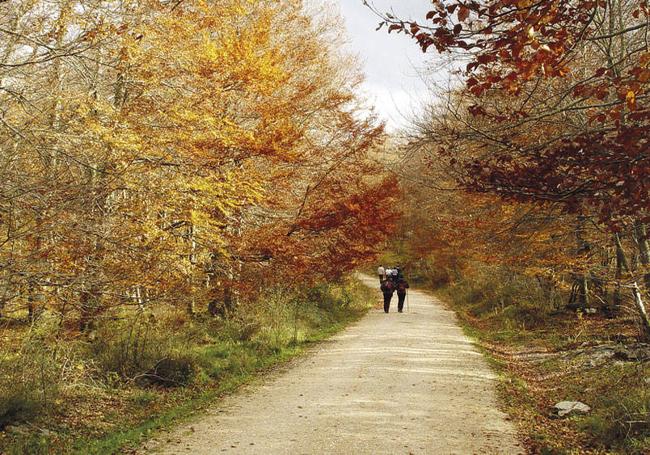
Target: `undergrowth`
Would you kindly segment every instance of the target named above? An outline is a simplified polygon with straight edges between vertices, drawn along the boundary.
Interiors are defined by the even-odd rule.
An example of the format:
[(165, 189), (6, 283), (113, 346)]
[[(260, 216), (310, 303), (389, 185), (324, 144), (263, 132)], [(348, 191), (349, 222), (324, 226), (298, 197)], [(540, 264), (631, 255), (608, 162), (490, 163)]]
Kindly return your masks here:
[[(518, 275), (506, 269), (479, 264), (464, 267), (463, 274), (436, 269), (434, 261), (408, 264), (406, 259), (401, 260), (414, 268), (407, 270), (413, 281), (433, 290), (454, 309), (468, 334), (476, 339), (502, 378), (499, 387), (502, 404), (517, 423), (529, 451), (536, 454), (650, 454), (650, 360), (612, 358), (596, 362), (599, 348), (624, 349), (630, 346), (638, 346), (638, 328), (633, 320), (623, 317), (609, 319), (600, 314), (588, 315), (563, 308), (568, 296), (561, 292), (549, 294), (535, 278)], [(592, 408), (591, 413), (559, 419), (553, 415), (552, 405), (563, 400), (584, 402)]]
[(261, 300), (241, 304), (236, 313), (228, 318), (212, 318), (207, 312), (191, 316), (174, 309), (117, 314), (105, 320), (89, 337), (72, 337), (46, 313), (33, 326), (0, 328), (3, 340), (22, 339), (22, 343), (4, 344), (0, 351), (0, 431), (0, 453), (13, 454), (69, 453), (90, 454), (110, 454), (128, 447), (135, 447), (154, 432), (212, 404), (221, 394), (229, 392), (255, 377), (257, 373), (295, 356), (311, 343), (324, 339), (365, 313), (371, 300), (367, 288), (353, 280), (340, 285), (323, 285), (298, 293), (276, 289), (268, 292)]

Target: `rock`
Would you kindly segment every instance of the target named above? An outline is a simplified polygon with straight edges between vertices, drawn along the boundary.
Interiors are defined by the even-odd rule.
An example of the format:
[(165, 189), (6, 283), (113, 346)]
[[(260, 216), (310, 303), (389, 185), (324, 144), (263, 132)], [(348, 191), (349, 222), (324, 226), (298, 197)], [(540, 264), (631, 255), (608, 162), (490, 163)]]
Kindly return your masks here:
[(591, 408), (587, 405), (581, 402), (577, 401), (563, 401), (554, 405), (553, 408), (556, 410), (559, 417), (563, 417), (569, 414), (574, 412), (581, 413), (586, 413), (590, 412)]

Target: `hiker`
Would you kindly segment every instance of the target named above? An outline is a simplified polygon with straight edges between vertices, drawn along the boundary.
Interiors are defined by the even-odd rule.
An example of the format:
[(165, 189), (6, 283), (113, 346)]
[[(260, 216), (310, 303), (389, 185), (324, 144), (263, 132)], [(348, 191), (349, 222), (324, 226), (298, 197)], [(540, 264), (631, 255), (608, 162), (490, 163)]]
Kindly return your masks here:
[(389, 314), (390, 305), (395, 289), (395, 284), (389, 279), (385, 279), (381, 284), (381, 290), (383, 294), (384, 300), (384, 312)]
[(398, 312), (401, 313), (403, 312), (404, 303), (407, 295), (407, 290), (410, 286), (403, 276), (400, 279), (399, 278), (395, 287), (397, 292), (398, 298)]
[(379, 277), (380, 285), (386, 278), (386, 271), (383, 266), (384, 265), (380, 265), (377, 270), (378, 275)]

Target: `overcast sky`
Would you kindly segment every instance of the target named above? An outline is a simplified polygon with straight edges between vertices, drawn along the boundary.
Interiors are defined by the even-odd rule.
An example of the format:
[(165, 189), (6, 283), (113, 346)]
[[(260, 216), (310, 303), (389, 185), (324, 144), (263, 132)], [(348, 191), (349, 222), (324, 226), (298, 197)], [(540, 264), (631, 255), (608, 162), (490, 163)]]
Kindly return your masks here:
[[(341, 12), (345, 20), (353, 51), (361, 57), (366, 76), (364, 90), (369, 100), (375, 107), (377, 112), (387, 123), (388, 130), (394, 130), (408, 123), (408, 118), (421, 102), (428, 97), (425, 85), (417, 71), (422, 69), (426, 61), (432, 58), (432, 54), (423, 54), (415, 42), (404, 35), (388, 34), (385, 28), (375, 32), (380, 19), (364, 6), (362, 0), (336, 0), (340, 3)], [(421, 20), (429, 9), (431, 3), (426, 0), (373, 0), (380, 11), (394, 11), (400, 18), (412, 18)]]

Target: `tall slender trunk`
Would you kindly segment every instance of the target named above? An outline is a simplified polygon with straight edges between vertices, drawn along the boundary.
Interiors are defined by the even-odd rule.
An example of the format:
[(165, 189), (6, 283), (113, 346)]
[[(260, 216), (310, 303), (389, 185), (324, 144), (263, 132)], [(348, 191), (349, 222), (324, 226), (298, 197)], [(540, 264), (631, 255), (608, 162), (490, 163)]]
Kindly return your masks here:
[[(47, 289), (43, 283), (47, 282), (46, 277), (51, 276), (53, 272), (53, 267), (51, 261), (47, 259), (45, 252), (49, 245), (46, 233), (48, 227), (46, 220), (51, 217), (53, 211), (45, 199), (46, 204), (37, 208), (35, 218), (35, 235), (32, 247), (36, 265), (34, 276), (30, 277), (28, 300), (28, 313), (31, 321), (44, 309), (42, 307)], [(52, 62), (50, 81), (50, 88), (52, 95), (47, 123), (54, 137), (61, 129), (63, 72), (62, 67), (62, 59), (54, 58)], [(56, 145), (49, 150), (40, 152), (43, 168), (43, 180), (42, 184), (46, 189), (56, 181), (57, 154)], [(67, 19), (71, 11), (72, 5), (66, 1), (61, 7), (55, 33), (55, 49), (60, 49), (63, 45), (68, 29)]]
[(650, 317), (648, 313), (644, 303), (642, 299), (642, 295), (636, 282), (632, 285), (632, 290), (635, 302), (641, 318), (643, 334), (644, 338), (650, 339)]
[[(88, 179), (87, 183), (89, 198), (86, 206), (91, 207), (89, 215), (86, 219), (89, 225), (89, 230), (94, 232), (95, 237), (92, 244), (91, 251), (87, 259), (87, 266), (84, 272), (83, 289), (80, 295), (80, 330), (85, 331), (93, 328), (96, 319), (104, 308), (103, 296), (105, 291), (103, 282), (105, 278), (103, 265), (106, 248), (104, 237), (107, 223), (107, 212), (109, 208), (109, 198), (110, 192), (107, 186), (107, 175), (111, 168), (110, 164), (111, 150), (109, 146), (105, 158), (100, 154), (94, 159), (89, 160), (87, 171)], [(103, 54), (99, 53), (96, 58), (95, 77), (89, 88), (90, 96), (97, 99), (100, 84), (104, 75), (102, 71)], [(114, 108), (121, 108), (123, 97), (113, 99)]]
[(589, 286), (588, 279), (586, 274), (582, 274), (578, 280), (578, 300), (580, 307), (584, 309), (588, 307), (590, 302), (589, 295)]
[(624, 275), (629, 272), (629, 267), (621, 241), (620, 235), (617, 233), (613, 235), (616, 249), (616, 272), (615, 276), (616, 280), (616, 288), (614, 294), (613, 302), (616, 312), (620, 309), (622, 302), (622, 298), (621, 281)]
[(646, 293), (650, 294), (650, 250), (647, 227), (644, 223), (637, 221), (635, 224), (635, 230), (639, 252), (639, 258), (644, 270), (643, 281)]
[(189, 269), (189, 273), (187, 278), (189, 289), (188, 305), (187, 310), (190, 315), (194, 315), (196, 308), (196, 295), (194, 274), (195, 272), (197, 261), (197, 254), (196, 229), (194, 225), (190, 223), (187, 229), (187, 236), (190, 248), (190, 251), (188, 255), (188, 260), (190, 264)]
[[(584, 309), (589, 306), (589, 288), (588, 275), (586, 272), (577, 275), (575, 279), (576, 288), (576, 293), (575, 297), (579, 307)], [(591, 246), (585, 238), (585, 232), (586, 216), (580, 215), (577, 219), (577, 224), (575, 232), (577, 247), (577, 254), (579, 255), (590, 250)]]
[(95, 164), (88, 170), (89, 176), (88, 184), (90, 197), (87, 205), (91, 208), (87, 218), (88, 223), (95, 228), (94, 237), (90, 254), (86, 257), (87, 264), (84, 274), (84, 283), (80, 302), (81, 306), (80, 329), (83, 331), (92, 327), (96, 318), (103, 308), (103, 295), (104, 291), (102, 282), (104, 278), (103, 269), (103, 263), (106, 250), (104, 238), (105, 214), (107, 206), (106, 167)]

